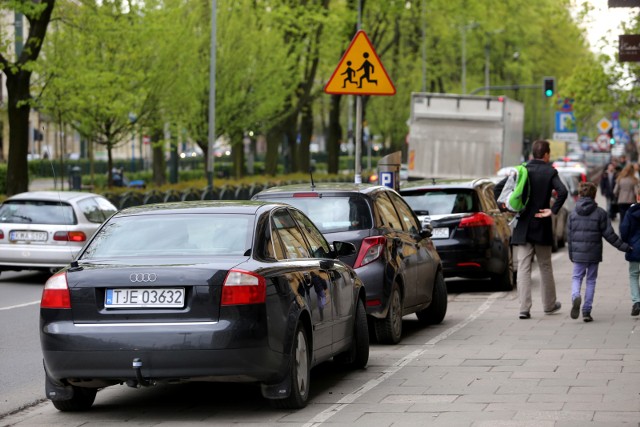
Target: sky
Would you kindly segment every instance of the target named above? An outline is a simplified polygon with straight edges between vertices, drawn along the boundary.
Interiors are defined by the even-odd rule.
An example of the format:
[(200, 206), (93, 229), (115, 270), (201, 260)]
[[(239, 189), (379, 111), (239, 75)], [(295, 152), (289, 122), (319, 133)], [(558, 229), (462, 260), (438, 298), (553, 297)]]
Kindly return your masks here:
[[(617, 51), (618, 41), (618, 36), (623, 33), (621, 26), (622, 21), (629, 22), (634, 15), (637, 14), (640, 8), (617, 7), (613, 8), (608, 8), (608, 0), (574, 0), (575, 4), (590, 3), (593, 8), (585, 21), (584, 26), (587, 30), (587, 38), (594, 52), (602, 52), (614, 56)], [(599, 40), (604, 36), (606, 39), (606, 45)]]

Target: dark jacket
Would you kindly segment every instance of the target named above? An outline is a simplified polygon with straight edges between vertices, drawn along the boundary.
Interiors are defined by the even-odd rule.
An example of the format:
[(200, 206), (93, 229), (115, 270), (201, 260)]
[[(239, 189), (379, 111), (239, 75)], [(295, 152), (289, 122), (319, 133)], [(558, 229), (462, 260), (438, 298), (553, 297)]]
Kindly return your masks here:
[[(568, 191), (560, 179), (556, 170), (550, 164), (538, 159), (533, 159), (526, 164), (530, 189), (530, 194), (528, 202), (524, 210), (518, 214), (518, 223), (513, 231), (511, 243), (518, 246), (527, 243), (550, 246), (553, 244), (552, 223), (551, 217), (537, 218), (533, 216), (542, 209), (550, 208), (550, 202), (553, 189), (557, 194), (554, 204), (551, 208), (553, 214), (557, 214), (568, 196)], [(499, 195), (508, 177), (496, 185), (495, 194)]]
[(620, 231), (621, 239), (630, 245), (633, 249), (625, 255), (625, 259), (628, 261), (640, 262), (640, 204), (633, 204), (626, 213), (620, 227)]
[(606, 198), (611, 199), (615, 199), (614, 190), (617, 179), (618, 174), (615, 172), (611, 181), (609, 178), (609, 173), (605, 170), (601, 177), (600, 184), (601, 194)]
[(570, 213), (568, 223), (568, 241), (569, 257), (572, 262), (585, 263), (598, 263), (602, 261), (603, 245), (602, 240), (603, 236), (611, 245), (626, 253), (630, 248), (614, 231), (608, 216), (605, 210), (597, 206), (596, 202), (592, 198), (584, 197), (579, 199), (573, 212)]

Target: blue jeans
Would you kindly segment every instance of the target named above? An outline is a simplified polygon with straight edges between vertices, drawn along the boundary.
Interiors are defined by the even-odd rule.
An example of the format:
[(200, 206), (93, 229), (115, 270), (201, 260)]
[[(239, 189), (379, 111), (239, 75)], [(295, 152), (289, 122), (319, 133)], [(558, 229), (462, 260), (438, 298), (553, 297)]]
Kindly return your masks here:
[(581, 287), (583, 278), (586, 276), (586, 285), (584, 302), (582, 306), (582, 311), (591, 311), (595, 292), (595, 289), (599, 263), (580, 263), (576, 262), (573, 264), (572, 285), (572, 301), (577, 297), (581, 295)]
[(640, 276), (640, 262), (629, 261), (629, 277), (631, 297), (633, 303), (640, 303), (640, 286), (639, 282)]

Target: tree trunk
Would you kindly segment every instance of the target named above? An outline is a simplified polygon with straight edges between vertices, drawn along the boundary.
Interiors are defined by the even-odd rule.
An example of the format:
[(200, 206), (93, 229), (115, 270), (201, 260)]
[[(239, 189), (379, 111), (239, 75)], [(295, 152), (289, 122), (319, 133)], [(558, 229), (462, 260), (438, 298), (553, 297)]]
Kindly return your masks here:
[(7, 79), (9, 128), (9, 147), (6, 186), (8, 196), (28, 191), (29, 178), (27, 157), (29, 138), (29, 119), (30, 107), (27, 101), (30, 97), (29, 90), (29, 78), (22, 77), (22, 73)]
[(267, 149), (265, 157), (265, 174), (271, 176), (275, 176), (277, 173), (277, 169), (279, 157), (279, 152), (280, 144), (282, 141), (282, 131), (280, 126), (276, 126), (268, 130), (266, 137), (267, 141)]
[(242, 137), (236, 139), (236, 143), (232, 143), (231, 147), (232, 149), (232, 154), (231, 154), (233, 165), (233, 175), (235, 179), (241, 179), (244, 175), (244, 146), (242, 143)]
[(327, 130), (327, 150), (328, 154), (327, 161), (328, 173), (333, 174), (337, 174), (339, 171), (339, 164), (340, 142), (342, 134), (342, 131), (340, 123), (340, 109), (341, 95), (332, 95), (331, 97), (329, 111), (329, 122)]
[(113, 164), (112, 149), (112, 145), (108, 142), (106, 145), (108, 157), (107, 164), (108, 184), (108, 188), (112, 188), (113, 186), (113, 176), (112, 172)]
[(156, 186), (163, 186), (166, 182), (166, 163), (164, 145), (165, 147), (166, 142), (164, 138), (163, 130), (159, 129), (155, 129), (152, 134), (151, 138), (152, 142), (152, 180)]
[(310, 163), (310, 143), (313, 132), (313, 114), (312, 105), (310, 102), (302, 111), (301, 117), (300, 134), (300, 143), (298, 146), (298, 171), (305, 173), (309, 171)]

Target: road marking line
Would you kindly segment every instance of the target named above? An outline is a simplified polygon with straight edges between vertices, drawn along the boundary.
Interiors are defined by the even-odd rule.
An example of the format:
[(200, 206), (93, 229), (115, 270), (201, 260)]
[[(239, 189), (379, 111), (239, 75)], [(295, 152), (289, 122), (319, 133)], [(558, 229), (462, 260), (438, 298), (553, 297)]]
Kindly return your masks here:
[(36, 300), (38, 301), (27, 302), (29, 303), (20, 304), (6, 307), (0, 307), (0, 311), (13, 309), (38, 304), (40, 303), (40, 300)]
[(423, 354), (430, 350), (430, 348), (466, 326), (471, 322), (487, 311), (496, 299), (501, 296), (504, 296), (504, 292), (495, 292), (488, 297), (480, 307), (463, 321), (441, 333), (424, 344), (423, 346), (428, 346), (428, 348), (414, 351), (395, 362), (391, 367), (385, 370), (383, 375), (375, 379), (370, 380), (361, 387), (353, 392), (345, 396), (336, 403), (318, 414), (303, 426), (306, 427), (312, 427), (323, 423), (367, 392), (374, 388), (388, 379), (403, 367)]

